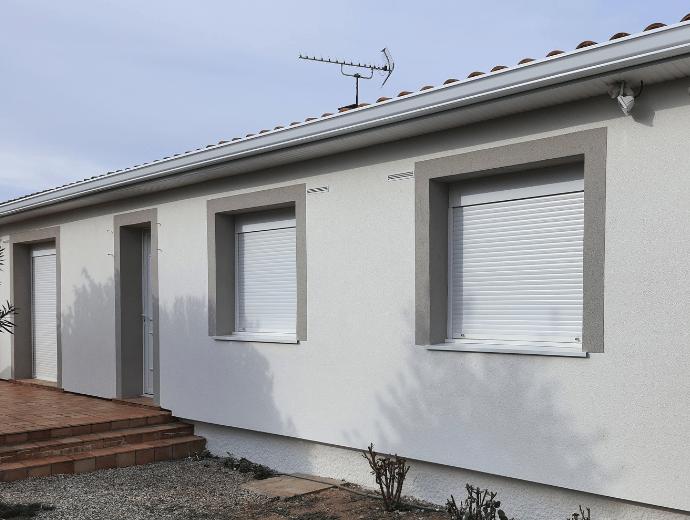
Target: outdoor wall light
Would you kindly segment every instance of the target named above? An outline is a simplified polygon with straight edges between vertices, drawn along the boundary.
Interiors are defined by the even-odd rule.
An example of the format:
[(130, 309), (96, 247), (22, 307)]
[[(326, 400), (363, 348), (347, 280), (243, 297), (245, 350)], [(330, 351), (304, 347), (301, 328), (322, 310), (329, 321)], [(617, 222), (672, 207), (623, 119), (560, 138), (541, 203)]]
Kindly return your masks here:
[(641, 94), (643, 87), (643, 81), (640, 82), (640, 91), (635, 95), (631, 88), (626, 86), (625, 81), (621, 81), (620, 86), (614, 86), (609, 91), (610, 96), (617, 99), (619, 106), (626, 116), (633, 108), (635, 103), (635, 99)]

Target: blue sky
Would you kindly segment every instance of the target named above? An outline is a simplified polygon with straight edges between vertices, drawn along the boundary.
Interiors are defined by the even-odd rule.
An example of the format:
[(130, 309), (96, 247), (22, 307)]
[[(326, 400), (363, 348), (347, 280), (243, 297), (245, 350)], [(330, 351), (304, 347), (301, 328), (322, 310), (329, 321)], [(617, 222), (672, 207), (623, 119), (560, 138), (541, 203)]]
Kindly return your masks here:
[(412, 2), (317, 1), (167, 1), (0, 0), (0, 201), (153, 160), (323, 114), (354, 102), (354, 79), (342, 77), (337, 67), (297, 59), (300, 52), (370, 62), (380, 62), (380, 50), (388, 45), (395, 61), (396, 70), (382, 89), (382, 77), (360, 82), (360, 102), (372, 102), (382, 96), (392, 97), (404, 90), (415, 91), (426, 85), (439, 85), (449, 78), (465, 78), (472, 70), (487, 71), (497, 64), (512, 66), (525, 57), (542, 58), (552, 49), (571, 50), (584, 40), (605, 41), (618, 31), (637, 33), (653, 22), (675, 24), (690, 11), (687, 2), (520, 1), (442, 2), (431, 0)]

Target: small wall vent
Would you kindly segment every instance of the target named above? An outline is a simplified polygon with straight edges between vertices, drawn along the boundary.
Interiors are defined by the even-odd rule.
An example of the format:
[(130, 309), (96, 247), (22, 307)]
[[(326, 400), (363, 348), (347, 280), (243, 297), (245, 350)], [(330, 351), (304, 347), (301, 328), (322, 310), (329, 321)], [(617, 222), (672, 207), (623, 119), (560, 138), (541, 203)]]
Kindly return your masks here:
[(329, 192), (329, 187), (327, 186), (322, 186), (324, 187), (312, 188), (311, 188), (307, 190), (307, 194), (316, 194)]
[(410, 179), (414, 178), (414, 172), (403, 172), (405, 173), (401, 173), (388, 175), (388, 181), (394, 181)]

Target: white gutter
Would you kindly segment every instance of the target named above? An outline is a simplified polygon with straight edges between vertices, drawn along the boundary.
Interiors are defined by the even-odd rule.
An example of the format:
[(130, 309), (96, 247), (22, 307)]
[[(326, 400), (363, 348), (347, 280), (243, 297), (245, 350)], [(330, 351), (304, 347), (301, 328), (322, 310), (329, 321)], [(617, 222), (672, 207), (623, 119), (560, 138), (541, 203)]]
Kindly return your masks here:
[(192, 170), (322, 141), (455, 109), (475, 105), (513, 95), (604, 75), (631, 68), (636, 68), (662, 61), (690, 56), (690, 23), (681, 23), (615, 40), (457, 82), (343, 113), (251, 137), (112, 174), (17, 200), (0, 204), (0, 218), (81, 197), (175, 175)]

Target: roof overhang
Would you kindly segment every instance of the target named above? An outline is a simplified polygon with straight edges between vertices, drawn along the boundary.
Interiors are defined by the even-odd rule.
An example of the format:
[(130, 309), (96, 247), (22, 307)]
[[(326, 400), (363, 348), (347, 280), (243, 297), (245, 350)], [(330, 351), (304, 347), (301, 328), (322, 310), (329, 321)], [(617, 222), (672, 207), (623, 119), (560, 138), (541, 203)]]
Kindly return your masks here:
[(0, 204), (0, 224), (123, 198), (328, 155), (423, 134), (605, 94), (611, 86), (622, 80), (644, 82), (650, 84), (690, 76), (690, 23), (681, 23), (505, 69), (327, 117), (114, 173), (13, 201)]

